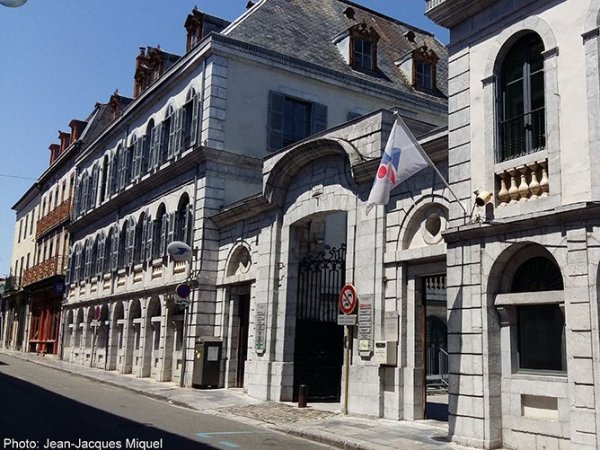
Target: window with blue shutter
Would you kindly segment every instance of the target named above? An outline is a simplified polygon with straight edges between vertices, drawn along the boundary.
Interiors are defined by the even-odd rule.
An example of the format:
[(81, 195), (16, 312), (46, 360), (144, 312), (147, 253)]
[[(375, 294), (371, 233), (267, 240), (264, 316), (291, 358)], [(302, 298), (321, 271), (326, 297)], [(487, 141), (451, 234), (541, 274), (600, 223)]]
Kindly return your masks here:
[(160, 141), (160, 155), (159, 166), (165, 162), (169, 159), (169, 146), (171, 133), (173, 126), (172, 112), (170, 112), (165, 119), (162, 124), (161, 136)]
[(140, 168), (140, 173), (139, 177), (142, 177), (148, 172), (149, 166), (151, 138), (151, 130), (147, 134), (142, 137), (141, 151)]
[(176, 149), (178, 142), (177, 142), (179, 127), (178, 128), (179, 122), (179, 111), (176, 111), (171, 115), (169, 127), (169, 138), (167, 148), (168, 146), (167, 159), (169, 160), (173, 159), (176, 153)]
[(149, 215), (146, 219), (146, 224), (147, 232), (146, 230), (145, 251), (145, 257), (147, 261), (151, 261), (153, 257), (153, 242), (155, 234), (155, 226), (154, 222)]
[(185, 107), (177, 111), (176, 118), (176, 128), (175, 145), (174, 156), (177, 157), (181, 154), (184, 149), (184, 126), (186, 118), (186, 111)]
[(81, 256), (82, 249), (80, 244), (77, 244), (75, 248), (75, 255), (73, 268), (72, 275), (72, 281), (77, 282), (79, 281), (80, 277), (81, 260), (82, 254)]
[(114, 225), (112, 232), (111, 252), (110, 263), (110, 269), (114, 272), (118, 270), (119, 256), (119, 241), (120, 235), (119, 230), (117, 225)]
[(89, 178), (87, 172), (85, 172), (82, 178), (82, 186), (81, 193), (79, 201), (79, 206), (80, 212), (85, 213), (87, 210), (89, 190)]
[(88, 280), (91, 275), (92, 255), (92, 251), (93, 241), (89, 238), (86, 243), (85, 250), (85, 265), (83, 275), (83, 279)]
[(80, 181), (78, 178), (76, 182), (75, 182), (72, 205), (72, 213), (71, 215), (72, 219), (76, 219), (79, 213), (79, 199)]
[(96, 275), (102, 275), (104, 271), (105, 261), (105, 255), (106, 247), (105, 249), (106, 238), (105, 233), (101, 232), (98, 239), (97, 257), (96, 268)]
[(111, 162), (111, 187), (110, 191), (112, 195), (117, 194), (120, 182), (120, 173), (121, 175), (120, 167), (120, 163), (121, 155), (122, 151), (120, 145), (115, 152)]
[(197, 144), (200, 140), (200, 133), (199, 126), (201, 122), (200, 114), (201, 108), (200, 95), (194, 95), (192, 99), (192, 117), (190, 125), (190, 139), (189, 146), (193, 146)]
[(92, 176), (91, 186), (89, 194), (89, 205), (88, 209), (92, 209), (95, 207), (96, 203), (97, 194), (99, 177), (100, 171), (99, 173), (99, 168), (98, 164), (95, 164), (93, 169)]
[(169, 217), (166, 213), (162, 215), (161, 221), (160, 240), (159, 256), (161, 257), (166, 254), (167, 241), (168, 235)]
[(134, 260), (135, 236), (136, 227), (135, 226), (135, 222), (133, 218), (131, 218), (127, 221), (126, 244), (124, 260), (124, 266), (128, 266), (132, 265)]
[(278, 92), (270, 91), (269, 96), (268, 139), (268, 151), (275, 151), (299, 141), (311, 135), (327, 129), (327, 106), (302, 100), (284, 95)]
[(108, 156), (104, 155), (99, 177), (101, 178), (99, 193), (99, 202), (100, 204), (105, 201), (106, 196), (107, 180), (109, 175), (108, 172), (109, 161)]
[(136, 226), (135, 246), (134, 259), (134, 263), (138, 264), (142, 263), (145, 259), (145, 248), (146, 244), (148, 227), (145, 213), (142, 213)]
[(310, 133), (311, 135), (323, 131), (327, 129), (327, 116), (328, 110), (326, 105), (316, 103), (312, 103), (311, 120), (311, 128)]
[(138, 180), (141, 175), (142, 153), (143, 147), (143, 142), (144, 142), (143, 138), (138, 139), (134, 138), (133, 148), (132, 167), (132, 180)]
[(275, 151), (283, 148), (283, 129), (284, 99), (285, 99), (284, 95), (278, 92), (272, 91), (269, 94), (269, 105), (268, 128), (268, 143), (267, 147), (269, 151)]

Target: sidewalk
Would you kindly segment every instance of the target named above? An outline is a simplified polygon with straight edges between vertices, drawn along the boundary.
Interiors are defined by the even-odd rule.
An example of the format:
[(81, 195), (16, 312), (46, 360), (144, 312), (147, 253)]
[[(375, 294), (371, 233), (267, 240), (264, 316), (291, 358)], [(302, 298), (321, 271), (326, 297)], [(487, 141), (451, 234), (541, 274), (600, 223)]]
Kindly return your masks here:
[(447, 426), (444, 422), (425, 421), (415, 422), (402, 422), (342, 415), (336, 409), (337, 405), (327, 404), (314, 404), (301, 410), (291, 403), (264, 402), (250, 398), (239, 389), (200, 390), (180, 387), (174, 383), (158, 382), (148, 378), (140, 378), (82, 366), (59, 360), (50, 356), (44, 357), (29, 353), (0, 350), (1, 354), (18, 358), (114, 386), (123, 388), (173, 404), (196, 410), (206, 414), (213, 414), (259, 426), (263, 426), (314, 441), (345, 449), (378, 450), (403, 449), (447, 449), (458, 450), (467, 448), (446, 442)]

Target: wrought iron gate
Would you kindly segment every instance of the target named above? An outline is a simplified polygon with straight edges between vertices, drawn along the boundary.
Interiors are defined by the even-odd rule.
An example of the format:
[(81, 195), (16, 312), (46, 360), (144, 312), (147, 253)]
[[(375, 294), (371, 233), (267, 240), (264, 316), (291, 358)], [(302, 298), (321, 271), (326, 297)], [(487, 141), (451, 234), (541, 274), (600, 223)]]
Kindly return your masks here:
[(341, 369), (343, 361), (343, 327), (337, 325), (338, 307), (338, 295), (344, 283), (346, 248), (343, 243), (339, 248), (330, 248), (315, 255), (305, 257), (299, 262), (298, 277), (294, 370), (294, 399), (297, 399), (299, 385), (307, 384), (309, 400), (330, 401), (339, 401), (340, 394)]

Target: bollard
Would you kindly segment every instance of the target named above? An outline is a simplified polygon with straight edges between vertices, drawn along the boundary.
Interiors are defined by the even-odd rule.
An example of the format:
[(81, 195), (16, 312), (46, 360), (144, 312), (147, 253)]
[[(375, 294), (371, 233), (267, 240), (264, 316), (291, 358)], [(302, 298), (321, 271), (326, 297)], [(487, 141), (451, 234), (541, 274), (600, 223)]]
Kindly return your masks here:
[(298, 408), (305, 408), (307, 405), (307, 395), (308, 389), (307, 385), (301, 385), (299, 386), (298, 397)]

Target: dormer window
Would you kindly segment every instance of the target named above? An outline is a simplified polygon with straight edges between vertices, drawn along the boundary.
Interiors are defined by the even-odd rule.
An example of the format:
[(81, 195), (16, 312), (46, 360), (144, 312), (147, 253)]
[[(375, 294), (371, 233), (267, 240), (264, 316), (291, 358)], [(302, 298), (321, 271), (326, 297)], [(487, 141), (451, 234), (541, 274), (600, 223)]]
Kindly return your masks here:
[(354, 68), (359, 69), (368, 70), (370, 71), (374, 69), (373, 63), (374, 59), (373, 48), (374, 46), (372, 42), (357, 38), (352, 40), (352, 44), (353, 50), (352, 59)]
[(354, 69), (359, 71), (374, 72), (377, 70), (377, 44), (380, 37), (373, 27), (369, 26), (363, 21), (351, 27), (336, 37), (333, 41), (339, 49), (347, 63)]
[(373, 27), (369, 26), (364, 21), (350, 28), (349, 32), (350, 40), (350, 65), (356, 70), (376, 71), (377, 67), (377, 43), (379, 39), (379, 34), (375, 31)]
[(430, 63), (423, 61), (416, 61), (415, 66), (415, 88), (421, 90), (432, 90), (434, 85), (433, 84), (433, 67)]
[(412, 51), (413, 73), (412, 83), (415, 89), (423, 91), (434, 91), (436, 87), (436, 66), (438, 58), (433, 50), (428, 49), (426, 45), (424, 45)]

